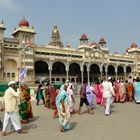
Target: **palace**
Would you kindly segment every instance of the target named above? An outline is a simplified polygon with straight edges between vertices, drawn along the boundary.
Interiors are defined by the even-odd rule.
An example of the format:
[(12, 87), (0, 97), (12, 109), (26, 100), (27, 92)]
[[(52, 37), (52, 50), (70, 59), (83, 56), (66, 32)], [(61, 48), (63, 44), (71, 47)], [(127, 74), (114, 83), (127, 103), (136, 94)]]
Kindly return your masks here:
[(34, 27), (30, 27), (28, 22), (24, 17), (19, 23), (19, 27), (15, 28), (12, 34), (13, 38), (8, 38), (4, 37), (5, 26), (3, 21), (1, 21), (0, 26), (0, 81), (7, 81), (14, 80), (18, 81), (19, 71), (23, 65), (27, 70), (26, 82), (33, 82), (37, 79), (43, 79), (48, 78), (52, 81), (64, 81), (68, 79), (72, 82), (77, 83), (81, 83), (85, 78), (89, 82), (93, 82), (97, 78), (102, 79), (108, 77), (106, 76), (111, 76), (116, 79), (121, 78), (126, 79), (131, 75), (132, 77), (140, 75), (140, 48), (133, 42), (123, 55), (118, 53), (112, 54), (109, 53), (109, 49), (107, 48), (107, 44), (104, 38), (100, 38), (99, 43), (93, 42), (89, 43), (86, 34), (82, 34), (79, 40), (80, 42), (78, 48), (73, 48), (69, 45), (64, 45), (61, 40), (59, 31), (57, 26), (54, 26), (52, 33), (51, 40), (47, 45), (37, 45), (35, 42), (35, 35), (36, 33)]

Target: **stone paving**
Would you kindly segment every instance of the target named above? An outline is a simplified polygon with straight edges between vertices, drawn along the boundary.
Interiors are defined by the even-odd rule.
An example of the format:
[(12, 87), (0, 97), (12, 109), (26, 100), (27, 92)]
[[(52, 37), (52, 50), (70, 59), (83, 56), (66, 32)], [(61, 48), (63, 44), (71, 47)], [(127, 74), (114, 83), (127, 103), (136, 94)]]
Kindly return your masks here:
[[(35, 103), (34, 98), (32, 101), (33, 110), (35, 118), (26, 125), (22, 126), (26, 129), (28, 129), (28, 133), (26, 134), (17, 134), (16, 132), (12, 132), (12, 133), (4, 137), (0, 136), (0, 140), (46, 140), (99, 140), (139, 140), (140, 138), (140, 105), (133, 103), (135, 102), (129, 103), (114, 103), (112, 107), (112, 114), (109, 116), (105, 116), (104, 113), (104, 107), (98, 106), (97, 104), (95, 109), (94, 110), (94, 115), (91, 115), (85, 112), (86, 110), (85, 105), (82, 109), (83, 115), (74, 114), (71, 118), (72, 129), (71, 130), (66, 132), (66, 133), (59, 132), (59, 128), (58, 119), (54, 119), (53, 116), (53, 112), (50, 108), (49, 110), (44, 107), (41, 101), (39, 106), (36, 106)], [(76, 108), (78, 108), (79, 99), (80, 98), (76, 97)], [(0, 113), (0, 116), (3, 121), (3, 113)]]

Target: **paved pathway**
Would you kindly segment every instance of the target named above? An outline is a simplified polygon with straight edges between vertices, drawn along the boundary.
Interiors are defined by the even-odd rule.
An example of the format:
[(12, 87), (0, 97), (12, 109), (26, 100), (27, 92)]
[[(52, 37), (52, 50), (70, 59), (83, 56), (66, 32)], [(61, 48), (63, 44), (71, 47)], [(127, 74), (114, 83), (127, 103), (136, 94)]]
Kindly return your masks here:
[[(53, 119), (53, 111), (49, 109), (48, 111), (43, 105), (36, 106), (34, 101), (32, 101), (33, 109), (35, 118), (36, 119), (23, 127), (27, 129), (30, 131), (26, 134), (17, 134), (16, 132), (12, 133), (11, 134), (4, 137), (0, 137), (0, 140), (32, 140), (86, 140), (139, 140), (140, 138), (140, 105), (138, 105), (134, 103), (123, 103), (125, 104), (117, 103), (113, 104), (112, 110), (112, 114), (109, 116), (105, 116), (104, 113), (104, 107), (103, 107), (96, 105), (96, 109), (94, 110), (95, 114), (93, 115), (87, 114), (89, 113), (85, 113), (82, 115), (73, 114), (71, 118), (71, 121), (73, 128), (69, 131), (65, 133), (59, 132), (59, 128), (58, 121), (57, 119)], [(82, 110), (83, 112), (87, 109), (84, 106)], [(0, 113), (0, 117), (3, 118), (3, 113)], [(79, 103), (79, 97), (75, 100)], [(78, 106), (78, 104), (76, 104), (76, 109)]]

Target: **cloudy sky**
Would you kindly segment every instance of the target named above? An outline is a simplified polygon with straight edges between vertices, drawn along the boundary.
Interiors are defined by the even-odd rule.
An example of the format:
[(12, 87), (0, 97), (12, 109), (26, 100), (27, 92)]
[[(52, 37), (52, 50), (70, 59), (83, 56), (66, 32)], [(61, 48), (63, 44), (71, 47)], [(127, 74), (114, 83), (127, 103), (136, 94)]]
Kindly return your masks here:
[(77, 48), (79, 44), (79, 39), (82, 33), (86, 33), (90, 43), (93, 41), (98, 42), (101, 37), (104, 37), (107, 43), (107, 46), (113, 54), (115, 52), (121, 53), (125, 53), (124, 52), (126, 48), (130, 47), (131, 43), (135, 42), (140, 47), (140, 12), (139, 8), (140, 4), (140, 0), (0, 0), (0, 20), (4, 19), (5, 27), (7, 28), (5, 32), (5, 37), (11, 37), (14, 27), (17, 27), (19, 22), (24, 16), (29, 22), (31, 27), (33, 24), (37, 33), (36, 38), (36, 44), (48, 44), (51, 37), (51, 33), (54, 25), (58, 25), (59, 31), (60, 31), (61, 39), (64, 45), (69, 44), (73, 46), (71, 47)]

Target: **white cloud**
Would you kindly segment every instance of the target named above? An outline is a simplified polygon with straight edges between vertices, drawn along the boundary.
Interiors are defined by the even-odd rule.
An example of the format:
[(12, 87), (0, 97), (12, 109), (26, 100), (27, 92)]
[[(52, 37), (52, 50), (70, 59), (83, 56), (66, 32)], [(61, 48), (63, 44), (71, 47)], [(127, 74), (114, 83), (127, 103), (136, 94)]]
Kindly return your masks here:
[(0, 0), (0, 7), (3, 8), (4, 8), (11, 11), (17, 11), (20, 7), (19, 3), (17, 3), (17, 0)]

